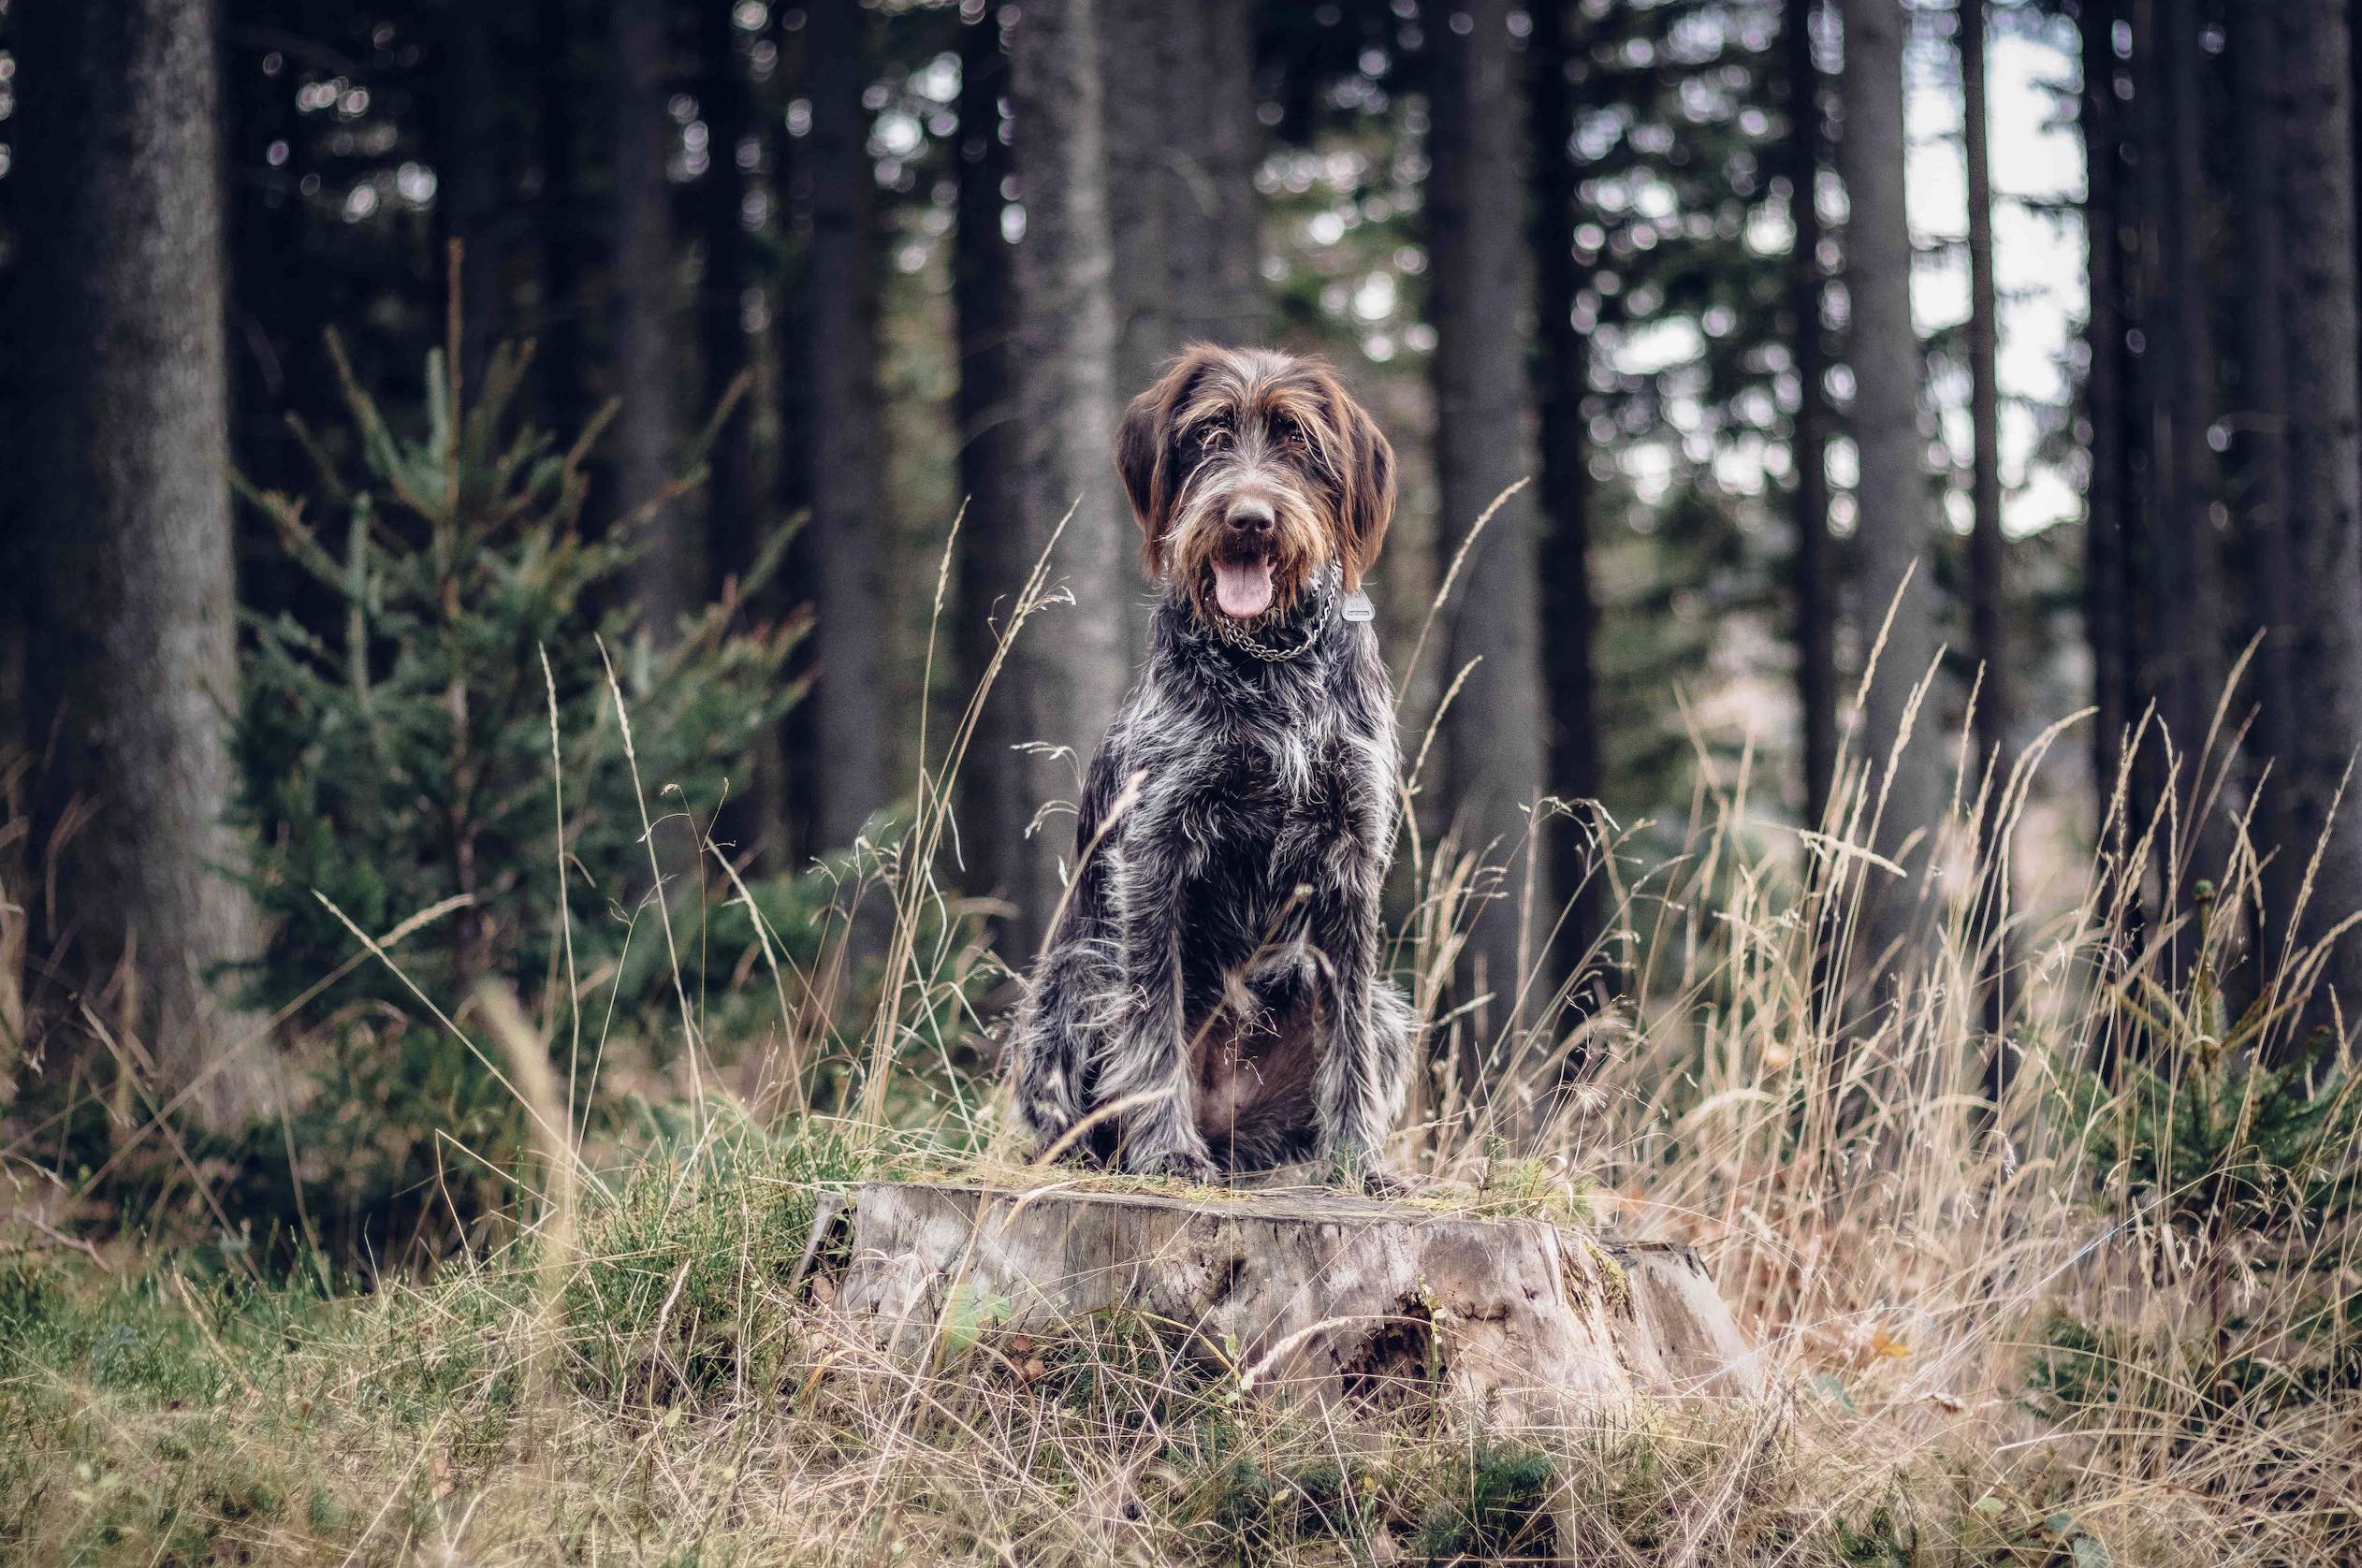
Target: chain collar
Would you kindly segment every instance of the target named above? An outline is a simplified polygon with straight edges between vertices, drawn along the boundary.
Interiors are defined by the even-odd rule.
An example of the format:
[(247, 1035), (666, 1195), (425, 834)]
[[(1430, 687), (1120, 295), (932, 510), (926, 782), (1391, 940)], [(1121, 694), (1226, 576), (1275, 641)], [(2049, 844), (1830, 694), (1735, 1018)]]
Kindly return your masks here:
[[(1242, 623), (1227, 616), (1217, 615), (1209, 618), (1216, 637), (1225, 644), (1265, 662), (1285, 662), (1300, 657), (1313, 647), (1336, 612), (1339, 573), (1332, 563), (1308, 587), (1308, 595), (1314, 602), (1303, 617), (1303, 635), (1292, 646), (1276, 646), (1257, 639), (1251, 623)], [(1272, 628), (1277, 630), (1285, 621), (1275, 621)]]

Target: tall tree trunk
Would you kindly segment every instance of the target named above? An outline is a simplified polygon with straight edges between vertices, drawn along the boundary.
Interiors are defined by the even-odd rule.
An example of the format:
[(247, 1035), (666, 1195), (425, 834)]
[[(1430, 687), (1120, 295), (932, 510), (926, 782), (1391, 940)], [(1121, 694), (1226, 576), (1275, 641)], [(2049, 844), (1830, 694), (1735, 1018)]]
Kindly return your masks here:
[(545, 416), (562, 440), (571, 441), (584, 426), (588, 406), (585, 354), (581, 211), (584, 204), (579, 128), (574, 107), (582, 86), (576, 40), (578, 22), (575, 0), (536, 0), (534, 22), (538, 63), (536, 106), (541, 183), (535, 225), (540, 243), (541, 301), (537, 365)]
[[(989, 0), (976, 18), (963, 22), (959, 46), (962, 72), (955, 167), (957, 230), (953, 283), (957, 329), (960, 480), (967, 509), (958, 548), (954, 644), (958, 698), (966, 701), (981, 685), (1029, 562), (1022, 558), (1023, 524), (1013, 460), (1017, 430), (1011, 407), (1012, 250), (1001, 228), (1012, 161), (1002, 124), (1009, 76), (1000, 4)], [(968, 749), (958, 784), (967, 881), (977, 890), (1012, 890), (1019, 883), (1028, 849), (997, 815), (999, 804), (1021, 796), (1024, 772), (1009, 734), (987, 725)], [(1007, 713), (1014, 699), (1006, 688), (990, 699), (987, 715)]]
[[(809, 285), (814, 265), (813, 137), (790, 133), (784, 103), (800, 94), (809, 103), (813, 80), (809, 63), (809, 12), (788, 17), (784, 7), (773, 7), (773, 36), (780, 51), (775, 78), (781, 90), (765, 113), (780, 243), (772, 345), (777, 363), (778, 440), (773, 478), (775, 508), (784, 526), (795, 527), (772, 603), (788, 610), (810, 607), (819, 595), (820, 573), (813, 515), (818, 370), (814, 356), (814, 303)], [(765, 830), (779, 841), (781, 867), (798, 868), (822, 849), (816, 823), (821, 764), (817, 700), (809, 696), (791, 708), (766, 743), (757, 769)], [(817, 637), (806, 637), (790, 663), (790, 678), (810, 681), (816, 676)]]
[[(2277, 8), (2282, 25), (2280, 190), (2285, 211), (2304, 219), (2285, 224), (2287, 270), (2288, 535), (2294, 583), (2294, 699), (2302, 715), (2289, 782), (2294, 836), (2281, 850), (2303, 858), (2322, 845), (2313, 891), (2296, 929), (2299, 942), (2312, 944), (2362, 907), (2362, 817), (2353, 793), (2332, 805), (2362, 743), (2362, 621), (2354, 614), (2357, 583), (2362, 583), (2362, 388), (2358, 388), (2355, 154), (2351, 125), (2350, 31), (2344, 6), (2334, 0), (2286, 0)], [(2349, 1017), (2362, 995), (2362, 936), (2351, 931), (2340, 937), (2326, 974)]]
[(1159, 7), (1180, 64), (1166, 84), (1172, 111), (1161, 174), (1172, 286), (1171, 328), (1174, 350), (1191, 341), (1257, 343), (1267, 330), (1266, 289), (1260, 268), (1259, 203), (1253, 181), (1265, 142), (1254, 86), (1254, 0), (1203, 0), (1191, 7)]
[(2310, 849), (2298, 837), (2290, 778), (2301, 726), (2296, 703), (2296, 586), (2288, 525), (2287, 262), (2280, 171), (2283, 156), (2279, 22), (2267, 8), (2242, 6), (2230, 14), (2239, 174), (2240, 286), (2236, 292), (2239, 313), (2237, 456), (2242, 482), (2250, 624), (2264, 634), (2255, 663), (2259, 712), (2248, 746), (2258, 773), (2271, 769), (2257, 813), (2262, 844), (2279, 850), (2264, 869), (2263, 919), (2257, 946), (2268, 964), (2278, 953)]
[(2163, 297), (2158, 313), (2171, 327), (2150, 362), (2165, 380), (2164, 415), (2155, 448), (2162, 503), (2154, 589), (2160, 611), (2156, 643), (2159, 713), (2179, 762), (2174, 784), (2197, 849), (2198, 874), (2219, 878), (2228, 848), (2226, 835), (2194, 817), (2201, 788), (2198, 749), (2204, 743), (2225, 675), (2214, 588), (2223, 573), (2210, 516), (2219, 484), (2209, 435), (2215, 414), (2215, 358), (2207, 312), (2208, 285), (2200, 251), (2206, 182), (2200, 150), (2208, 115), (2200, 76), (2200, 22), (2195, 0), (2158, 0), (2154, 43), (2162, 94), (2155, 100), (2163, 123), (2151, 150), (2162, 159), (2166, 190), (2157, 216)]
[(14, 327), (31, 388), (10, 459), (32, 535), (27, 688), (37, 747), (36, 843), (67, 826), (39, 915), (95, 1003), (111, 977), (128, 980), (109, 1023), (139, 1036), (170, 1092), (203, 1080), (199, 1110), (223, 1120), (255, 1107), (268, 1075), (254, 1058), (224, 1054), (241, 1041), (238, 1019), (216, 1007), (219, 966), (254, 956), (257, 930), (238, 877), (243, 846), (224, 821), (235, 787), (224, 729), (235, 699), (234, 599), (228, 486), (218, 67), (214, 7), (203, 0), (124, 0), (112, 6), (40, 6), (16, 20), (25, 211), (40, 217), (22, 230)]
[(1877, 819), (1872, 846), (1906, 873), (1899, 878), (1870, 872), (1863, 927), (1872, 959), (1906, 965), (1915, 960), (1929, 931), (1926, 875), (1947, 797), (1943, 770), (1942, 702), (1932, 699), (1914, 716), (1911, 698), (1936, 661), (1939, 646), (1932, 551), (1935, 523), (1920, 414), (1922, 350), (1912, 321), (1909, 287), (1912, 254), (1906, 211), (1903, 53), (1908, 14), (1899, 0), (1843, 0), (1845, 65), (1841, 78), (1844, 120), (1838, 158), (1850, 200), (1846, 265), (1855, 390), (1849, 419), (1859, 453), (1857, 501), (1858, 612), (1866, 651), (1891, 613), (1890, 624), (1863, 707), (1859, 752), (1869, 770), (1864, 822)]
[[(1590, 573), (1589, 456), (1583, 401), (1589, 369), (1588, 342), (1573, 318), (1589, 269), (1575, 254), (1573, 233), (1579, 217), (1580, 185), (1573, 144), (1576, 110), (1565, 0), (1538, 0), (1528, 48), (1532, 135), (1532, 214), (1540, 356), (1537, 362), (1542, 527), (1539, 622), (1549, 715), (1548, 786), (1552, 793), (1570, 803), (1597, 801), (1604, 794), (1593, 665), (1597, 613)], [(1568, 906), (1547, 984), (1582, 961), (1600, 934), (1604, 878), (1591, 867), (1590, 818), (1586, 815), (1544, 824), (1552, 883)]]
[(2114, 36), (2119, 0), (2078, 0), (2083, 79), (2078, 109), (2088, 172), (2085, 209), (2089, 299), (2085, 336), (2089, 358), (2083, 399), (2089, 436), (2083, 600), (2086, 639), (2093, 665), (2092, 781), (2098, 818), (2105, 820), (2121, 769), (2125, 733), (2133, 718), (2128, 651), (2131, 634), (2126, 603), (2126, 481), (2122, 389), (2124, 363), (2121, 134)]
[(2013, 1063), (2004, 1033), (2008, 999), (2007, 898), (2012, 885), (2002, 829), (2001, 799), (2011, 767), (2012, 668), (2006, 641), (2007, 602), (1999, 451), (1998, 304), (1995, 279), (1987, 86), (1987, 15), (1985, 0), (1960, 0), (1958, 45), (1961, 66), (1971, 301), (1968, 339), (1971, 376), (1973, 524), (1969, 554), (1970, 632), (1980, 671), (1975, 712), (1975, 736), (1980, 767), (1990, 772), (1979, 833), (1982, 862), (1981, 922), (1972, 935), (1982, 957), (1983, 973), (1976, 975), (1990, 1042), (1984, 1069), (1987, 1096), (1997, 1107), (2012, 1076)]
[(1803, 728), (1804, 821), (1817, 828), (1826, 825), (1836, 760), (1838, 723), (1834, 641), (1837, 608), (1828, 522), (1826, 350), (1823, 310), (1825, 283), (1820, 250), (1823, 228), (1815, 199), (1828, 138), (1821, 74), (1815, 58), (1812, 26), (1820, 0), (1786, 0), (1783, 49), (1788, 128), (1782, 147), (1794, 231), (1789, 271), (1789, 332), (1798, 380), (1798, 402), (1793, 420), (1796, 645), (1798, 690)]
[(805, 286), (813, 384), (812, 542), (816, 581), (818, 684), (812, 697), (817, 762), (814, 822), (821, 849), (850, 845), (869, 815), (886, 805), (885, 607), (883, 591), (881, 398), (877, 381), (878, 304), (872, 170), (868, 151), (868, 115), (861, 101), (868, 78), (868, 12), (853, 5), (820, 5), (808, 12), (805, 47), (811, 109), (811, 242)]
[[(1113, 473), (1115, 327), (1098, 5), (1092, 0), (1029, 0), (1010, 30), (1015, 170), (1028, 225), (1015, 256), (1014, 408), (1022, 410), (1019, 559), (1029, 565), (1071, 510), (1072, 515), (1052, 559), (1052, 577), (1066, 584), (1074, 603), (1046, 607), (1020, 637), (993, 704), (998, 716), (980, 740), (986, 746), (1047, 741), (1086, 759), (1117, 707), (1129, 675), (1123, 606), (1133, 588), (1130, 529)], [(1069, 858), (1070, 835), (1052, 829), (1023, 839), (1037, 802), (1077, 795), (1075, 762), (1030, 754), (1023, 763), (1022, 788), (977, 828), (1023, 846), (1008, 890), (1015, 909), (1013, 959), (1029, 952), (1046, 930), (1060, 891), (1056, 866)]]
[[(1430, 265), (1441, 551), (1448, 561), (1485, 507), (1537, 468), (1527, 440), (1530, 393), (1523, 364), (1524, 275), (1519, 245), (1523, 199), (1518, 164), (1519, 85), (1509, 49), (1509, 0), (1434, 1), (1422, 8), (1431, 49), (1430, 173), (1425, 196)], [(1555, 907), (1545, 872), (1532, 858), (1529, 810), (1544, 791), (1543, 694), (1538, 618), (1538, 510), (1530, 488), (1509, 497), (1471, 550), (1444, 620), (1445, 681), (1469, 671), (1442, 721), (1445, 813), (1462, 846), (1506, 871), (1490, 885), (1494, 897), (1475, 910), (1460, 979), (1491, 1000), (1474, 1018), (1464, 1067), (1472, 1092), (1494, 1080), (1496, 1044), (1505, 1043), (1514, 1063), (1528, 1009), (1519, 994), (1537, 957), (1529, 914)]]
[[(663, 493), (684, 453), (676, 410), (678, 387), (674, 349), (681, 325), (666, 160), (670, 131), (667, 110), (668, 9), (645, 0), (610, 0), (611, 94), (602, 111), (610, 128), (610, 297), (612, 387), (621, 402), (611, 439), (614, 503), (623, 515), (646, 507)], [(634, 593), (645, 631), (659, 643), (670, 641), (696, 597), (702, 573), (684, 508), (678, 501), (663, 505), (646, 526), (634, 573)]]
[(435, 111), (441, 177), (436, 210), (442, 239), (461, 243), (459, 364), (455, 368), (465, 386), (478, 385), (491, 349), (506, 324), (503, 284), (512, 201), (504, 175), (512, 165), (503, 144), (503, 89), (498, 11), (460, 0), (450, 0), (442, 15), (442, 77), (445, 87)]
[[(707, 137), (708, 165), (700, 181), (699, 210), (703, 259), (697, 312), (706, 416), (718, 408), (733, 381), (751, 369), (745, 297), (751, 276), (744, 215), (749, 181), (738, 153), (751, 128), (733, 7), (722, 0), (700, 0), (693, 6), (701, 63), (698, 100)], [(718, 431), (708, 460), (706, 543), (710, 591), (718, 596), (731, 580), (744, 573), (758, 552), (758, 511), (754, 499), (751, 402), (745, 400)]]
[[(1147, 386), (1160, 365), (1189, 342), (1251, 343), (1260, 341), (1266, 326), (1253, 177), (1263, 141), (1252, 82), (1253, 20), (1250, 0), (1199, 0), (1183, 7), (1159, 0), (1101, 0), (1100, 43), (1104, 87), (1108, 213), (1116, 332), (1115, 384), (1119, 400)], [(1145, 652), (1149, 615), (1142, 595), (1128, 602), (1127, 634), (1134, 662)]]
[(1266, 319), (1253, 178), (1263, 143), (1253, 83), (1253, 19), (1250, 0), (1208, 0), (1180, 7), (1148, 0), (1103, 0), (1101, 42), (1105, 85), (1109, 226), (1114, 253), (1119, 396), (1145, 387), (1161, 363), (1190, 341), (1249, 343), (1261, 341)]
[(2013, 713), (2011, 669), (2005, 637), (2006, 605), (1999, 446), (1998, 305), (1994, 271), (1993, 205), (1988, 128), (1986, 0), (1960, 0), (1958, 24), (1963, 93), (1971, 300), (1968, 341), (1971, 378), (1973, 526), (1969, 556), (1971, 638), (1982, 672), (1976, 713), (1977, 748), (1985, 762), (2005, 779)]

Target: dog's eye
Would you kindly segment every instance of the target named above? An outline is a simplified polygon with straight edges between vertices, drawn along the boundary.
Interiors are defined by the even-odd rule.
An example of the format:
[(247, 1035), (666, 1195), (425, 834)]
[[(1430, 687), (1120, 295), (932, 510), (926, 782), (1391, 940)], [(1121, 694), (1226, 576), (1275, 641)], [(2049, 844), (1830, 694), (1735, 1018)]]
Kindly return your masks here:
[(1200, 439), (1203, 449), (1209, 452), (1220, 450), (1229, 443), (1232, 431), (1226, 423), (1217, 422), (1208, 425), (1202, 430)]
[(1273, 428), (1274, 441), (1280, 446), (1288, 450), (1300, 453), (1308, 449), (1307, 440), (1301, 427), (1290, 420), (1282, 420), (1276, 423)]

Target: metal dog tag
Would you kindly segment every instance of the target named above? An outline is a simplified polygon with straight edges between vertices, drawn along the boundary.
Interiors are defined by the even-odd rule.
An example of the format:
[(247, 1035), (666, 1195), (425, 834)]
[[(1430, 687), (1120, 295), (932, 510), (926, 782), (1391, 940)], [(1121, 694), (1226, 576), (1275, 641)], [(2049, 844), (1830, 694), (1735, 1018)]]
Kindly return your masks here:
[(1375, 605), (1366, 593), (1358, 590), (1345, 596), (1342, 604), (1343, 617), (1349, 622), (1371, 622), (1375, 617)]

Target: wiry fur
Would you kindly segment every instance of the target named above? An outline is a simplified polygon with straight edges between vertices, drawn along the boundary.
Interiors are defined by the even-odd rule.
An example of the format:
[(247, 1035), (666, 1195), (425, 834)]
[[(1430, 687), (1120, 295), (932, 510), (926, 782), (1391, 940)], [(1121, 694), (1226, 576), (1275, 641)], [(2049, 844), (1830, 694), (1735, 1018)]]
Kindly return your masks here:
[[(1085, 1118), (1111, 1107), (1074, 1149), (1131, 1170), (1197, 1177), (1314, 1158), (1349, 1176), (1381, 1179), (1377, 1154), (1401, 1107), (1413, 1022), (1406, 1002), (1379, 975), (1379, 890), (1392, 852), (1398, 761), (1392, 694), (1372, 626), (1344, 619), (1339, 600), (1375, 557), (1393, 500), (1392, 455), (1373, 423), (1318, 364), (1273, 354), (1193, 348), (1130, 411), (1117, 457), (1164, 593), (1145, 669), (1092, 761), (1080, 809), (1075, 879), (1015, 1036), (1020, 1111), (1043, 1147), (1057, 1146)], [(1208, 588), (1213, 559), (1245, 549), (1273, 562), (1276, 603), (1244, 629), (1265, 646), (1305, 649), (1292, 659), (1261, 659), (1224, 637)], [(1245, 534), (1233, 520), (1261, 502), (1274, 516)]]

